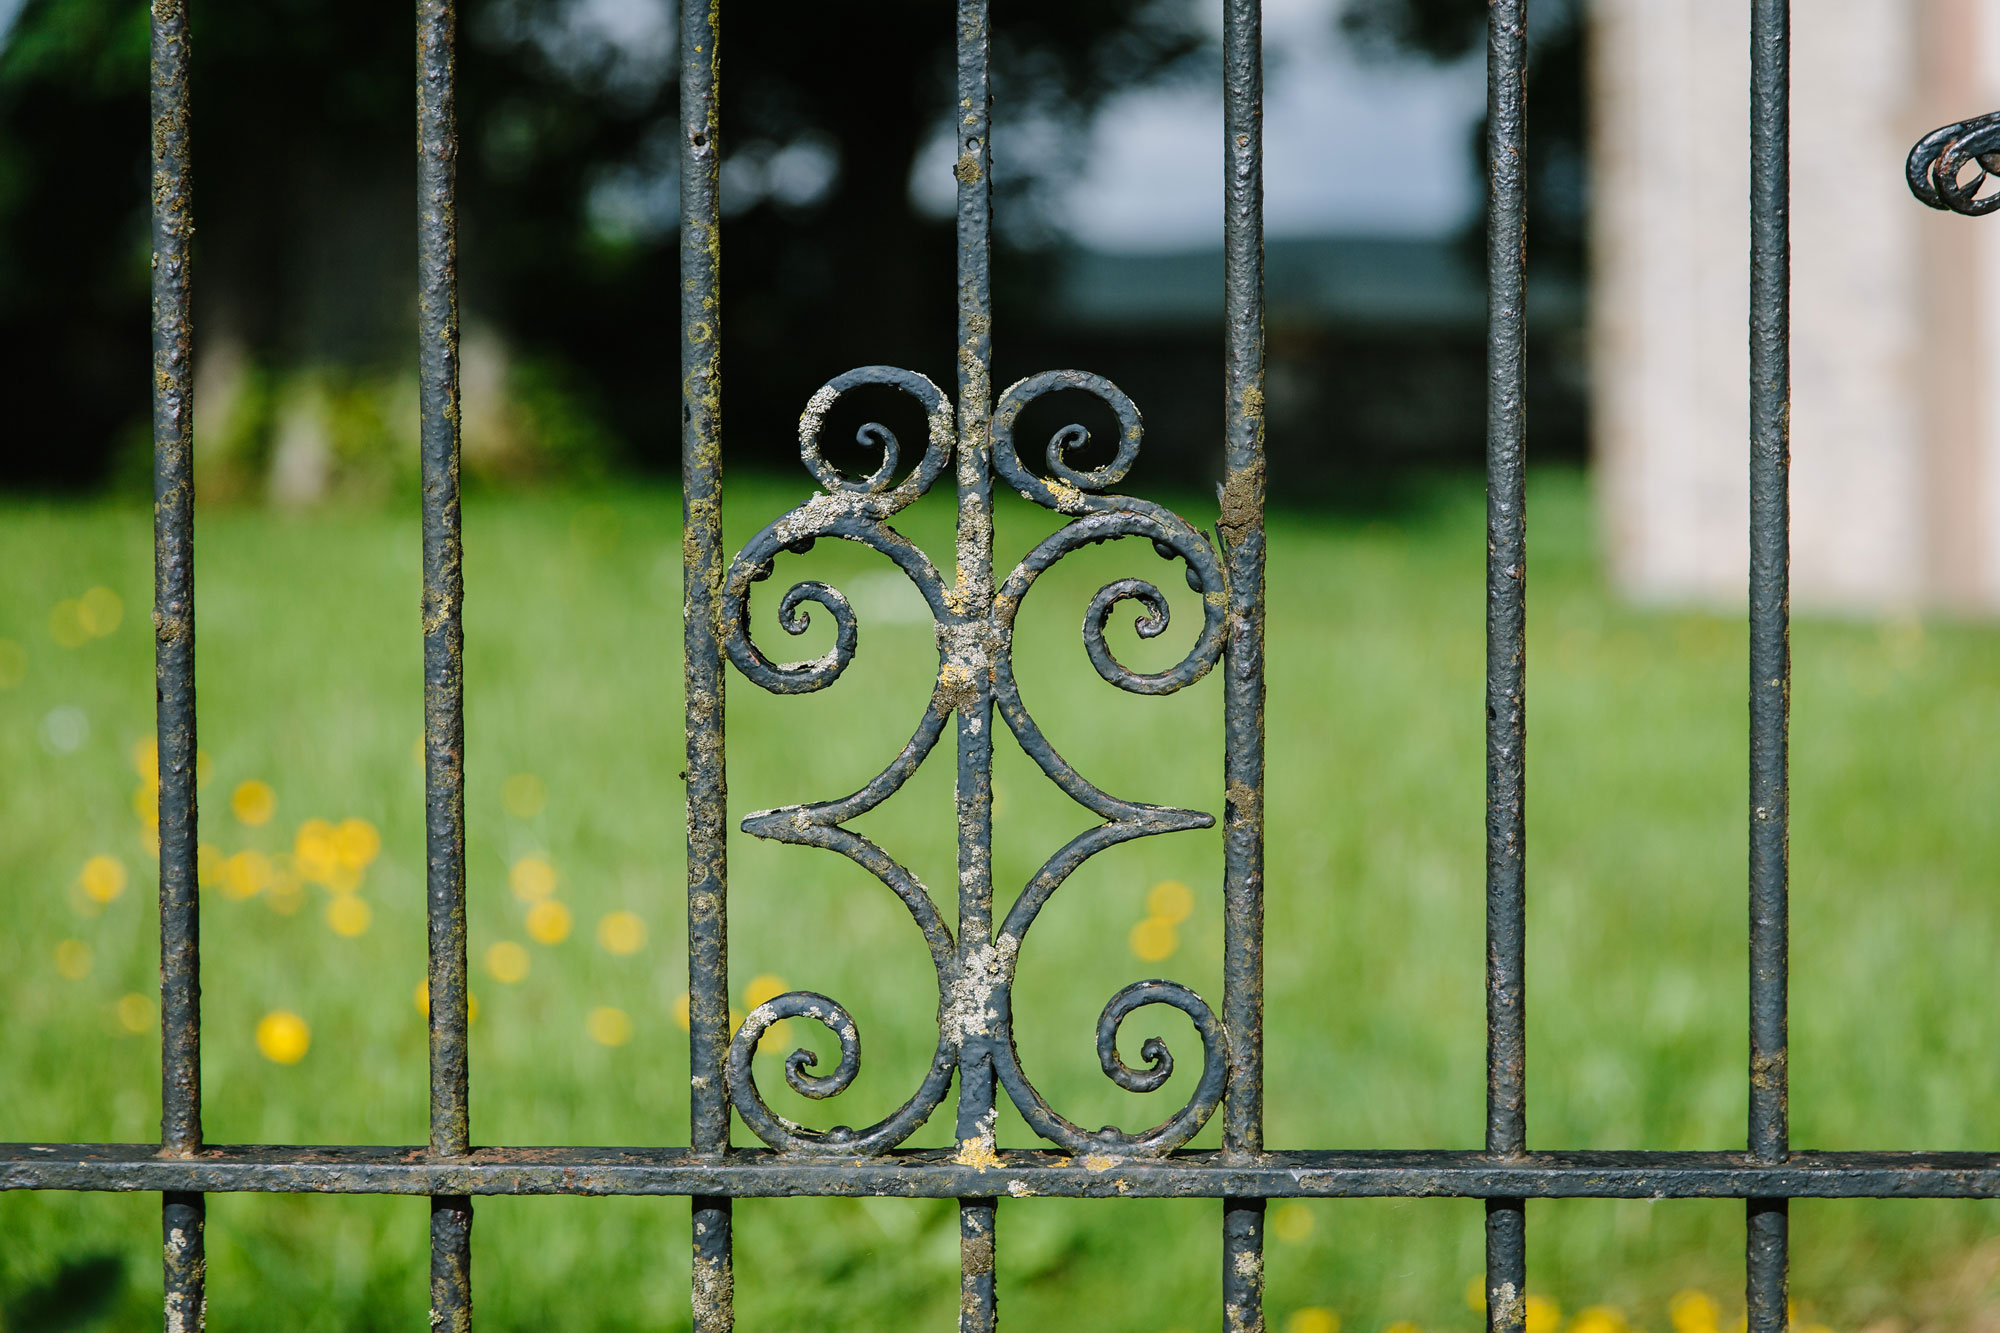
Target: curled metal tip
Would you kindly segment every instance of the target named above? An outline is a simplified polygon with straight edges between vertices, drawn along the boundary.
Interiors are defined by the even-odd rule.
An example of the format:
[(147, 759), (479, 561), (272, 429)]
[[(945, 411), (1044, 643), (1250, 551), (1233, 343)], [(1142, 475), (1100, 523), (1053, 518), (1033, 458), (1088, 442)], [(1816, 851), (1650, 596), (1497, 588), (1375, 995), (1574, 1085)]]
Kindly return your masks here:
[[(2000, 112), (1944, 126), (1923, 137), (1912, 150), (1905, 166), (1910, 191), (1928, 207), (1978, 217), (2000, 208), (2000, 192), (1980, 196), (1990, 173), (2000, 172)], [(1961, 173), (1969, 163), (1977, 168), (1969, 179), (1961, 180)]]

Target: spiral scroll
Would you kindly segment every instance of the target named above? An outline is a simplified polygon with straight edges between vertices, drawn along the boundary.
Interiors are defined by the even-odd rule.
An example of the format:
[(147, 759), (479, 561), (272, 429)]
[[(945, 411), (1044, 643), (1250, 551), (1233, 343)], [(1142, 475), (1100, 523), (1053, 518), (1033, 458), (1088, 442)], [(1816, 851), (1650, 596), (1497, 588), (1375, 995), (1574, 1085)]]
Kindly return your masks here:
[[(2000, 172), (2000, 112), (1945, 126), (1932, 132), (1915, 145), (1906, 163), (1906, 175), (1911, 192), (1928, 207), (1979, 217), (2000, 208), (2000, 192), (1981, 196), (1990, 173)], [(1968, 163), (1977, 168), (1969, 180), (1959, 179)]]
[[(800, 422), (801, 460), (825, 490), (760, 532), (739, 552), (726, 577), (722, 602), (726, 653), (747, 678), (775, 694), (807, 693), (833, 685), (856, 655), (859, 633), (855, 611), (837, 589), (809, 579), (792, 585), (777, 604), (777, 623), (788, 635), (806, 632), (815, 605), (833, 618), (834, 645), (814, 661), (777, 663), (756, 647), (749, 630), (749, 589), (770, 576), (780, 553), (804, 553), (822, 536), (854, 541), (888, 556), (922, 594), (938, 626), (939, 666), (929, 705), (908, 743), (874, 779), (846, 798), (758, 812), (742, 823), (755, 836), (838, 851), (871, 872), (901, 899), (925, 938), (939, 982), (939, 1040), (929, 1070), (910, 1100), (874, 1126), (812, 1130), (773, 1112), (757, 1087), (753, 1065), (758, 1043), (773, 1024), (790, 1017), (816, 1021), (835, 1035), (841, 1054), (829, 1072), (808, 1049), (795, 1050), (784, 1061), (786, 1083), (801, 1096), (827, 1100), (848, 1089), (859, 1070), (861, 1040), (850, 1014), (827, 996), (801, 991), (778, 996), (753, 1010), (731, 1041), (726, 1066), (731, 1100), (753, 1133), (780, 1150), (867, 1154), (901, 1143), (940, 1104), (961, 1061), (990, 1059), (997, 1080), (1038, 1134), (1076, 1152), (1147, 1155), (1177, 1148), (1198, 1132), (1220, 1103), (1227, 1075), (1227, 1034), (1206, 1001), (1178, 982), (1149, 979), (1114, 995), (1098, 1021), (1097, 1051), (1106, 1076), (1124, 1090), (1149, 1094), (1167, 1085), (1174, 1059), (1159, 1037), (1144, 1038), (1139, 1069), (1125, 1063), (1116, 1046), (1120, 1025), (1138, 1009), (1159, 1004), (1191, 1019), (1202, 1042), (1201, 1072), (1191, 1099), (1173, 1116), (1144, 1132), (1086, 1131), (1057, 1113), (1026, 1078), (1012, 1034), (1011, 993), (1019, 947), (1040, 910), (1070, 874), (1098, 851), (1138, 837), (1214, 825), (1208, 813), (1128, 802), (1096, 788), (1054, 750), (1021, 699), (1011, 660), (1013, 626), (1020, 604), (1040, 574), (1082, 546), (1127, 537), (1144, 537), (1162, 558), (1183, 562), (1186, 584), (1203, 598), (1203, 620), (1189, 653), (1167, 670), (1142, 674), (1120, 662), (1107, 644), (1106, 627), (1121, 604), (1136, 608), (1135, 629), (1142, 638), (1158, 637), (1171, 623), (1169, 602), (1156, 584), (1137, 578), (1114, 579), (1091, 598), (1081, 627), (1087, 656), (1102, 679), (1131, 693), (1169, 694), (1203, 678), (1221, 657), (1225, 625), (1222, 565), (1207, 537), (1158, 504), (1107, 492), (1130, 472), (1144, 435), (1137, 406), (1110, 382), (1080, 372), (1052, 371), (1023, 380), (1003, 394), (989, 425), (994, 472), (1025, 497), (1072, 519), (1036, 546), (1002, 583), (989, 606), (968, 605), (962, 588), (949, 591), (927, 557), (885, 521), (922, 495), (944, 471), (952, 446), (952, 405), (927, 378), (891, 367), (868, 367), (839, 376), (814, 395)], [(930, 754), (952, 716), (989, 692), (992, 704), (1026, 751), (1058, 787), (1103, 821), (1059, 848), (1018, 896), (991, 943), (957, 942), (924, 886), (880, 846), (846, 826), (893, 795)], [(819, 441), (828, 412), (843, 394), (862, 385), (888, 385), (913, 397), (928, 414), (929, 448), (904, 481), (894, 483), (903, 456), (894, 433), (872, 421), (856, 432), (859, 444), (880, 451), (882, 461), (867, 478), (848, 478), (825, 460)], [(1121, 431), (1113, 460), (1092, 470), (1070, 462), (1091, 437), (1080, 424), (1057, 430), (1046, 449), (1047, 477), (1023, 468), (1014, 445), (1015, 422), (1030, 402), (1068, 388), (1094, 395), (1110, 409)]]

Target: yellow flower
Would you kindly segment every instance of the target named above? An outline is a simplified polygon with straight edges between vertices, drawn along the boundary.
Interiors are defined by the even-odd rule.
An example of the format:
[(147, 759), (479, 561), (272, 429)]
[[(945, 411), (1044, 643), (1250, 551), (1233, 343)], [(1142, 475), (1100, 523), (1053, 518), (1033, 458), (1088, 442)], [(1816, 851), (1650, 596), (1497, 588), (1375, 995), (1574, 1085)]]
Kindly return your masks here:
[(115, 631), (121, 622), (123, 609), (122, 601), (110, 588), (98, 586), (90, 589), (78, 601), (78, 620), (84, 631), (94, 637), (106, 636)]
[(690, 1031), (690, 995), (684, 992), (675, 999), (673, 1006), (673, 1013), (676, 1024), (681, 1031), (686, 1032)]
[(614, 955), (627, 956), (634, 954), (644, 947), (647, 934), (644, 922), (636, 913), (626, 910), (618, 910), (606, 914), (597, 925), (597, 938), (603, 948)]
[(83, 622), (82, 606), (79, 599), (64, 599), (56, 604), (49, 616), (49, 631), (52, 637), (60, 646), (71, 649), (78, 648), (88, 641), (91, 635)]
[(89, 974), (94, 964), (94, 954), (87, 943), (73, 938), (61, 941), (56, 947), (54, 953), (55, 962), (58, 972), (64, 977), (71, 980), (81, 980)]
[(323, 885), (335, 895), (348, 895), (357, 891), (361, 886), (363, 875), (359, 869), (343, 864), (335, 863), (323, 878)]
[(224, 865), (218, 886), (225, 897), (239, 901), (255, 896), (275, 880), (275, 872), (270, 858), (261, 852), (253, 850), (243, 850), (228, 858)]
[(1487, 1294), (1485, 1274), (1481, 1273), (1469, 1280), (1464, 1293), (1464, 1301), (1467, 1308), (1476, 1312), (1484, 1312), (1486, 1308)]
[(358, 937), (368, 929), (372, 916), (372, 912), (366, 901), (353, 894), (337, 895), (329, 904), (326, 910), (326, 919), (330, 928), (336, 933), (344, 937)]
[(147, 996), (137, 993), (128, 993), (117, 1002), (116, 1011), (120, 1025), (129, 1032), (142, 1033), (151, 1029), (154, 1024), (153, 1003)]
[(364, 870), (378, 857), (381, 846), (380, 834), (370, 822), (359, 818), (350, 818), (343, 821), (333, 832), (333, 850), (338, 864), (356, 871)]
[(749, 983), (744, 992), (744, 999), (748, 1007), (753, 1009), (786, 992), (788, 988), (783, 980), (772, 974), (759, 974)]
[(1194, 899), (1192, 890), (1184, 883), (1174, 880), (1164, 880), (1152, 887), (1147, 896), (1147, 910), (1150, 915), (1175, 925), (1187, 919), (1193, 909)]
[(1561, 1313), (1559, 1305), (1551, 1299), (1531, 1292), (1526, 1299), (1524, 1326), (1527, 1333), (1555, 1333), (1561, 1322)]
[(1177, 929), (1172, 922), (1156, 916), (1149, 916), (1134, 926), (1130, 932), (1129, 945), (1134, 955), (1145, 962), (1159, 962), (1169, 957), (1178, 949)]
[(535, 902), (549, 897), (555, 890), (557, 883), (557, 874), (553, 866), (543, 857), (531, 855), (516, 861), (510, 869), (510, 887), (517, 898), (526, 902)]
[(227, 859), (218, 847), (208, 843), (199, 843), (197, 851), (197, 883), (204, 888), (217, 886), (226, 872)]
[(1337, 1314), (1323, 1307), (1304, 1307), (1293, 1312), (1287, 1319), (1284, 1326), (1285, 1333), (1339, 1333), (1341, 1322)]
[(257, 779), (249, 779), (237, 785), (231, 795), (231, 809), (237, 819), (245, 825), (254, 827), (263, 825), (271, 819), (275, 812), (277, 803), (274, 789), (267, 783)]
[(159, 788), (149, 784), (143, 784), (134, 790), (132, 798), (132, 806), (134, 813), (147, 829), (157, 829), (159, 821)]
[(304, 1019), (289, 1011), (277, 1010), (269, 1013), (259, 1022), (255, 1031), (256, 1044), (263, 1055), (273, 1062), (288, 1065), (297, 1063), (304, 1057), (310, 1047), (310, 1030)]
[(1389, 1325), (1384, 1329), (1384, 1333), (1422, 1333), (1421, 1327), (1411, 1321), (1405, 1320), (1400, 1320)]
[(1592, 1306), (1581, 1311), (1570, 1324), (1568, 1333), (1632, 1333), (1631, 1327), (1620, 1310), (1605, 1306)]
[(426, 978), (418, 982), (413, 995), (413, 1001), (419, 1012), (428, 1018), (429, 1012), (428, 979)]
[(156, 739), (148, 737), (135, 742), (130, 751), (130, 760), (135, 771), (145, 784), (156, 787), (158, 783), (158, 756)]
[(198, 751), (196, 755), (195, 772), (197, 787), (205, 787), (212, 777), (213, 769), (213, 762), (210, 756), (204, 751)]
[(513, 984), (522, 980), (530, 971), (531, 961), (529, 953), (521, 944), (513, 941), (501, 941), (489, 946), (483, 960), (488, 973), (503, 984)]
[(622, 1046), (628, 1042), (632, 1034), (632, 1024), (628, 1015), (620, 1009), (613, 1007), (599, 1007), (591, 1010), (586, 1019), (586, 1030), (592, 1039), (605, 1046)]
[(522, 819), (531, 818), (541, 812), (545, 805), (546, 791), (540, 779), (532, 773), (523, 772), (512, 775), (502, 785), (501, 798), (503, 807), (509, 814)]
[(127, 873), (121, 861), (109, 855), (99, 854), (87, 859), (80, 873), (78, 882), (87, 896), (99, 903), (108, 903), (120, 896), (127, 886)]
[(1281, 1205), (1272, 1211), (1270, 1224), (1272, 1232), (1280, 1241), (1290, 1244), (1296, 1244), (1308, 1239), (1314, 1228), (1314, 1217), (1308, 1206), (1295, 1200)]
[(1718, 1333), (1721, 1312), (1717, 1303), (1705, 1292), (1695, 1289), (1684, 1289), (1672, 1297), (1669, 1306), (1670, 1319), (1675, 1333)]
[(558, 901), (552, 899), (538, 902), (527, 912), (525, 924), (527, 932), (536, 942), (545, 945), (556, 945), (568, 937), (573, 925), (573, 915), (570, 908)]
[(293, 851), (298, 874), (307, 881), (323, 883), (338, 863), (333, 826), (325, 819), (313, 818), (304, 822), (296, 833)]
[(9, 689), (19, 686), (25, 678), (27, 670), (27, 654), (22, 645), (11, 639), (0, 638), (0, 689)]

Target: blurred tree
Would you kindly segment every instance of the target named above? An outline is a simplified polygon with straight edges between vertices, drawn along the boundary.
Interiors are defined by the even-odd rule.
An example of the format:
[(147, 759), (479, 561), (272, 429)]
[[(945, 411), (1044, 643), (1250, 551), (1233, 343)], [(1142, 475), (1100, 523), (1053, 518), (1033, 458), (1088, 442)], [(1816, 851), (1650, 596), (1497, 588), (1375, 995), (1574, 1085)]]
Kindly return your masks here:
[[(860, 7), (790, 4), (725, 12), (725, 398), (732, 453), (790, 456), (795, 416), (814, 386), (853, 363), (895, 361), (950, 383), (954, 338), (951, 227), (910, 185), (951, 104), (952, 14), (924, 0), (885, 0)], [(496, 325), (517, 352), (561, 366), (573, 408), (600, 413), (640, 463), (670, 468), (677, 458), (677, 60), (668, 0), (466, 0), (461, 6), (461, 245), (466, 319)], [(414, 335), (413, 21), (410, 9), (313, 0), (194, 0), (197, 347), (232, 339), (265, 366), (409, 365)], [(142, 445), (147, 408), (147, 12), (144, 0), (28, 0), (0, 49), (0, 369), (11, 399), (0, 443), (0, 480), (75, 485), (103, 478), (118, 447)], [(1078, 129), (1108, 94), (1185, 68), (1205, 43), (1188, 0), (1009, 0), (994, 34), (996, 102), (1009, 121), (995, 174), (1016, 255), (1033, 255), (1050, 186), (1074, 163)]]
[[(1528, 144), (1527, 162), (1530, 199), (1529, 245), (1532, 264), (1557, 266), (1566, 274), (1582, 274), (1588, 206), (1585, 142), (1584, 54), (1585, 26), (1581, 0), (1531, 0), (1529, 17)], [(1362, 51), (1383, 56), (1417, 55), (1437, 61), (1457, 60), (1485, 47), (1489, 6), (1486, 0), (1342, 0), (1339, 25)], [(1484, 175), (1486, 128), (1483, 119), (1470, 146), (1472, 165)], [(1483, 218), (1476, 223), (1483, 253)]]

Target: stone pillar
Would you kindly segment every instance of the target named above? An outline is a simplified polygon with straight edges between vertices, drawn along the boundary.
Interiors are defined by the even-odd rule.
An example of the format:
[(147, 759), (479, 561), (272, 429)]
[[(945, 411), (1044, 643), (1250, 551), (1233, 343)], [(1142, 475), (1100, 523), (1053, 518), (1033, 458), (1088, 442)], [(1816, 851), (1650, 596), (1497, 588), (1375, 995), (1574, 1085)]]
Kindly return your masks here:
[[(1815, 0), (1794, 7), (1792, 201), (1793, 235), (1793, 588), (1799, 606), (1864, 610), (1924, 604), (2000, 608), (2000, 416), (1985, 405), (2000, 388), (2000, 216), (1983, 223), (1923, 209), (1903, 185), (1903, 158), (1920, 134), (1949, 121), (2000, 108), (2000, 11), (1983, 0)], [(1748, 12), (1741, 0), (1594, 0), (1591, 60), (1593, 203), (1592, 340), (1596, 462), (1610, 565), (1618, 587), (1639, 599), (1741, 603), (1747, 579)]]

